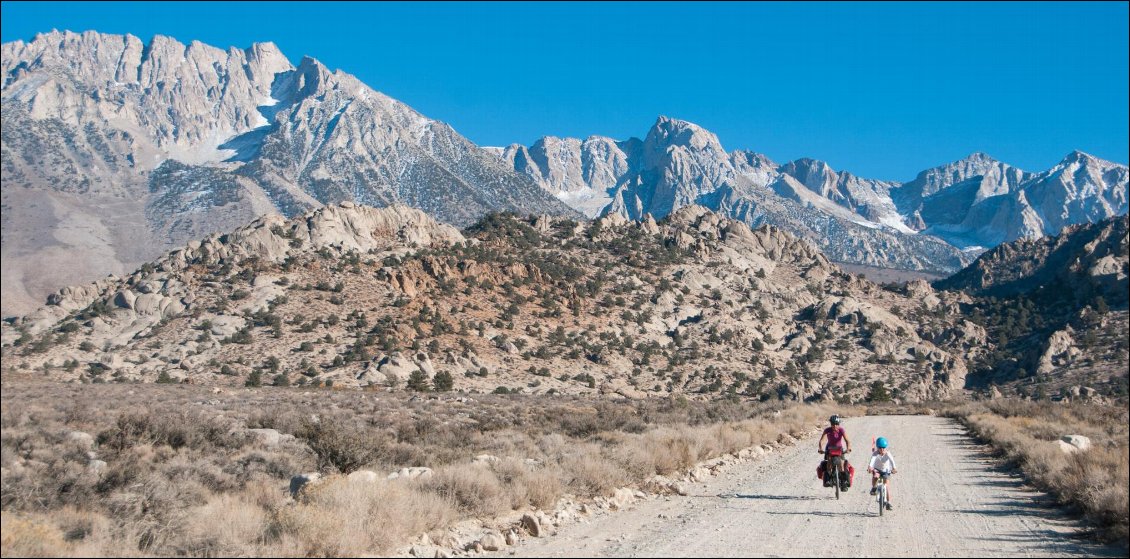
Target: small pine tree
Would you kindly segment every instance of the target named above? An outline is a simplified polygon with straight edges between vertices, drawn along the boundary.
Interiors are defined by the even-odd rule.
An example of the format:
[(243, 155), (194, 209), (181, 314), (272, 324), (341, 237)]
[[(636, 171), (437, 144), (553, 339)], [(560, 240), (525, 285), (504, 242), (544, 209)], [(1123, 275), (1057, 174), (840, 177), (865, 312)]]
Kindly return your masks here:
[(172, 384), (176, 382), (169, 374), (167, 371), (161, 371), (159, 375), (156, 380), (156, 383), (161, 384)]
[(420, 370), (415, 370), (410, 375), (407, 384), (407, 388), (415, 391), (422, 392), (430, 391), (431, 388), (427, 374)]
[(245, 382), (245, 386), (250, 387), (260, 387), (262, 382), (261, 378), (261, 374), (258, 370), (254, 370), (249, 373), (247, 380)]
[(272, 385), (278, 387), (287, 387), (291, 385), (288, 375), (285, 373), (279, 373), (273, 378)]
[(1098, 296), (1095, 298), (1094, 305), (1095, 309), (1098, 314), (1103, 315), (1107, 314), (1109, 311), (1109, 307), (1105, 300), (1102, 296)]
[(883, 382), (877, 380), (872, 383), (871, 387), (866, 399), (871, 402), (890, 402), (891, 397)]
[(454, 382), (452, 375), (446, 371), (438, 371), (433, 379), (433, 383), (434, 387), (437, 392), (443, 392), (452, 391)]

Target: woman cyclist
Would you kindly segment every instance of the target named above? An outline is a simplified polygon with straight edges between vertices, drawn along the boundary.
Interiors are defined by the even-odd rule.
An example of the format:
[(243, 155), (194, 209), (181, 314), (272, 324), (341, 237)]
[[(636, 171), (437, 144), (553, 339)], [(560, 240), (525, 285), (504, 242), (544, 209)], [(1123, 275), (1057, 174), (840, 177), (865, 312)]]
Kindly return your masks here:
[[(832, 449), (842, 449), (844, 454), (851, 453), (851, 443), (844, 428), (840, 425), (841, 421), (838, 415), (834, 415), (829, 418), (830, 426), (824, 430), (818, 443), (818, 452), (824, 453), (826, 464), (828, 459), (828, 451)], [(846, 458), (841, 464), (842, 473), (848, 476), (848, 468)], [(827, 447), (824, 446), (825, 439), (827, 439)]]

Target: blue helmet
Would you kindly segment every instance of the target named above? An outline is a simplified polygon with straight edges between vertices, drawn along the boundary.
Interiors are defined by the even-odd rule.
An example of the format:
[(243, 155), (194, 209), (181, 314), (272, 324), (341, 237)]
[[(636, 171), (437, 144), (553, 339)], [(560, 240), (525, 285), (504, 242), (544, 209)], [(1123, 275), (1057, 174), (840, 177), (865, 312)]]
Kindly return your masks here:
[(876, 447), (879, 448), (886, 448), (888, 447), (888, 443), (887, 439), (883, 437), (879, 437), (876, 441)]

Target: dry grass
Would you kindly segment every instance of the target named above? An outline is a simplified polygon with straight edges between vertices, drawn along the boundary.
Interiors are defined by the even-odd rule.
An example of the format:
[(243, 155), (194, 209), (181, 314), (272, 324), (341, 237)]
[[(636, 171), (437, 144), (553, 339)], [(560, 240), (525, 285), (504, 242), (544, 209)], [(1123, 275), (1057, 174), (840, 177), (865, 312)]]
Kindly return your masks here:
[[(617, 403), (576, 397), (489, 396), (412, 399), (406, 395), (288, 389), (240, 390), (221, 395), (197, 386), (7, 384), (2, 392), (2, 508), (4, 516), (3, 555), (113, 556), (348, 556), (389, 553), (415, 536), (472, 517), (491, 518), (532, 507), (550, 508), (566, 493), (582, 499), (612, 494), (617, 488), (642, 482), (653, 475), (683, 472), (698, 462), (819, 426), (831, 411), (819, 406), (669, 399)], [(350, 481), (340, 474), (367, 468), (383, 474), (410, 466), (427, 466), (435, 472), (429, 479), (367, 482)], [(291, 475), (317, 470), (328, 477), (292, 501), (286, 489)], [(246, 431), (250, 428), (272, 428), (290, 436), (271, 447)], [(494, 458), (473, 463), (483, 453)], [(89, 433), (94, 442), (74, 433)]]
[(0, 512), (0, 547), (3, 551), (4, 556), (43, 557), (70, 556), (73, 552), (63, 538), (63, 534), (56, 526), (45, 519), (13, 514), (6, 512)]
[(382, 481), (371, 483), (338, 477), (316, 485), (296, 505), (280, 508), (275, 517), (275, 530), (284, 537), (286, 548), (297, 548), (299, 556), (329, 556), (338, 557), (391, 552), (394, 547), (421, 533), (447, 525), (458, 518), (457, 510), (446, 499), (427, 491), (421, 491), (411, 484)]
[[(1016, 401), (995, 401), (950, 407), (945, 412), (963, 421), (974, 434), (1000, 451), (1006, 459), (1020, 468), (1034, 485), (1056, 496), (1060, 502), (1077, 507), (1098, 530), (1099, 535), (1106, 541), (1120, 541), (1126, 546), (1130, 523), (1130, 458), (1128, 454), (1128, 415), (1127, 408), (1086, 404), (1056, 404)], [(1083, 435), (1090, 438), (1094, 446), (1087, 451), (1069, 455), (1062, 453), (1055, 441), (1065, 435)]]

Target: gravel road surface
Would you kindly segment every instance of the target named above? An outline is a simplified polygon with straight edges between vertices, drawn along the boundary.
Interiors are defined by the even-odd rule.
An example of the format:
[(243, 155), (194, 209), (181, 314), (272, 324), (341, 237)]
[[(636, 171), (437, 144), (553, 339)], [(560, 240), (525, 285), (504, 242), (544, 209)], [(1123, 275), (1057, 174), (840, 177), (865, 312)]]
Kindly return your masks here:
[[(499, 555), (539, 557), (709, 557), (732, 556), (761, 557), (1027, 557), (1123, 556), (1126, 550), (1095, 545), (1078, 536), (1080, 525), (1060, 512), (1049, 497), (1026, 486), (1019, 477), (1002, 469), (954, 420), (925, 416), (879, 416), (846, 419), (844, 424), (856, 450), (848, 457), (856, 466), (855, 485), (837, 501), (831, 488), (823, 488), (814, 475), (819, 459), (815, 437), (755, 461), (738, 464), (707, 482), (689, 485), (689, 496), (662, 497), (637, 503), (627, 509), (563, 527), (554, 537), (529, 539)], [(877, 502), (868, 495), (869, 481), (865, 470), (873, 437), (886, 436), (900, 472), (892, 479), (891, 500), (895, 510), (879, 518)]]

